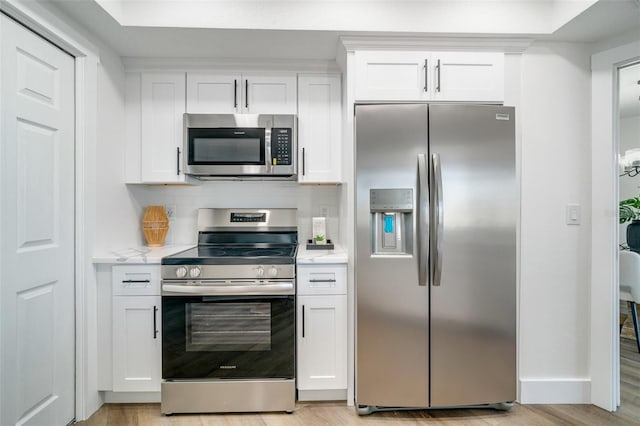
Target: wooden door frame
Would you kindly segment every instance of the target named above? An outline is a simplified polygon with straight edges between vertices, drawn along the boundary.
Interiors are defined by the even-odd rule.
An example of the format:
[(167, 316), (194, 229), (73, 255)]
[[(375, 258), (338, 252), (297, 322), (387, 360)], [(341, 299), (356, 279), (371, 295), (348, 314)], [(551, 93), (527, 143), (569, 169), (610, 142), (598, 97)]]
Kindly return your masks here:
[(640, 40), (592, 55), (592, 136), (591, 151), (592, 171), (591, 276), (591, 318), (590, 329), (591, 403), (610, 411), (615, 411), (620, 403), (619, 328), (618, 318), (619, 302), (618, 271), (618, 127), (616, 123), (618, 111), (618, 68), (640, 60)]
[(95, 276), (90, 255), (95, 225), (91, 218), (95, 217), (95, 176), (92, 172), (95, 168), (97, 101), (97, 71), (99, 62), (98, 49), (83, 36), (52, 11), (41, 5), (21, 0), (3, 0), (0, 4), (0, 11), (64, 50), (73, 56), (75, 61), (75, 125), (74, 129), (75, 135), (75, 242), (75, 353), (76, 360), (75, 375), (75, 412), (76, 420), (83, 420), (87, 418), (103, 404), (97, 389), (97, 379), (94, 374), (97, 366), (89, 360), (96, 359), (97, 343), (94, 342), (97, 330), (95, 313), (86, 311), (87, 300), (95, 295)]

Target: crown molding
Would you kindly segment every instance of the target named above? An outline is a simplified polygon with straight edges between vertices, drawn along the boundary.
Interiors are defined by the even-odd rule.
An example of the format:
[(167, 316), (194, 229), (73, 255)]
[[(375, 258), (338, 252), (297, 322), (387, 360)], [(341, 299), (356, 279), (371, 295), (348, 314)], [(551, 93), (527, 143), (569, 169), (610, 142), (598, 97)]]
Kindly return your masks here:
[(335, 60), (296, 59), (271, 59), (227, 58), (196, 58), (168, 57), (123, 57), (123, 63), (126, 72), (165, 71), (180, 71), (191, 70), (196, 71), (200, 70), (231, 71), (290, 72), (341, 72)]
[(533, 38), (511, 38), (483, 36), (463, 37), (410, 37), (400, 36), (396, 37), (342, 36), (339, 41), (347, 51), (366, 50), (406, 50), (437, 51), (441, 50), (452, 51), (501, 51), (507, 53), (521, 53), (529, 47), (534, 40)]

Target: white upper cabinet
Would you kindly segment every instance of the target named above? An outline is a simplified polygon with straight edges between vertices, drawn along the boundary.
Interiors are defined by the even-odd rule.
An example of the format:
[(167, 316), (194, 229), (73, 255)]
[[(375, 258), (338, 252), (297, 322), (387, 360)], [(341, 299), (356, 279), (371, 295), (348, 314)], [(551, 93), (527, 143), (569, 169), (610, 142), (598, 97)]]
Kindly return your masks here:
[(504, 98), (504, 53), (488, 52), (405, 52), (383, 51), (356, 51), (356, 100), (361, 101), (375, 101), (379, 100), (400, 101), (458, 101), (481, 102), (502, 102)]
[(296, 74), (275, 74), (271, 75), (259, 74), (187, 73), (187, 113), (240, 113), (263, 114), (295, 114), (297, 109), (297, 95)]
[(188, 179), (182, 171), (183, 116), (185, 109), (185, 73), (129, 73), (126, 77), (126, 99), (125, 103), (126, 119), (126, 183), (185, 183)]
[(504, 101), (504, 55), (500, 53), (477, 52), (473, 53), (457, 52), (452, 53), (446, 52), (439, 52), (432, 55), (435, 67), (435, 85), (433, 93), (434, 100), (451, 101)]
[(181, 156), (183, 133), (183, 115), (185, 111), (185, 73), (176, 73), (174, 74), (143, 74), (141, 80), (141, 114), (142, 182), (184, 182), (184, 175), (181, 171)]
[(232, 114), (240, 111), (240, 93), (242, 81), (240, 74), (213, 74), (187, 73), (187, 113), (225, 113)]
[(300, 74), (298, 80), (298, 139), (299, 143), (298, 180), (302, 183), (339, 183), (341, 179), (341, 83), (340, 75), (306, 75)]
[(433, 78), (429, 73), (430, 55), (422, 52), (393, 52), (364, 51), (356, 53), (356, 100), (429, 100), (432, 88), (429, 84), (429, 80)]

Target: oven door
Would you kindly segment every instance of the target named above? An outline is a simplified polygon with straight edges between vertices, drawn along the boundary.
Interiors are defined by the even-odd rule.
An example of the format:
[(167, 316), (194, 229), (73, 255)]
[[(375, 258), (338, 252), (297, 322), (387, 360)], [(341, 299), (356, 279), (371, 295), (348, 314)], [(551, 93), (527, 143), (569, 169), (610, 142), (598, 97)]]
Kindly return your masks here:
[(164, 380), (203, 379), (209, 378), (224, 379), (294, 378), (295, 314), (294, 295), (273, 295), (269, 296), (162, 296), (162, 376)]

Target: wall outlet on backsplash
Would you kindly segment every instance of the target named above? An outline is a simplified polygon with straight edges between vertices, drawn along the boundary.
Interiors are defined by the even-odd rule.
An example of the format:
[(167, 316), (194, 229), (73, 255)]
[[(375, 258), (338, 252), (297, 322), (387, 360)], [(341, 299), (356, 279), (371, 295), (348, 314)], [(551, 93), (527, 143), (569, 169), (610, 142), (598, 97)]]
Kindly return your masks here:
[(176, 210), (176, 206), (174, 205), (164, 205), (167, 216), (169, 219), (170, 220), (175, 219)]

